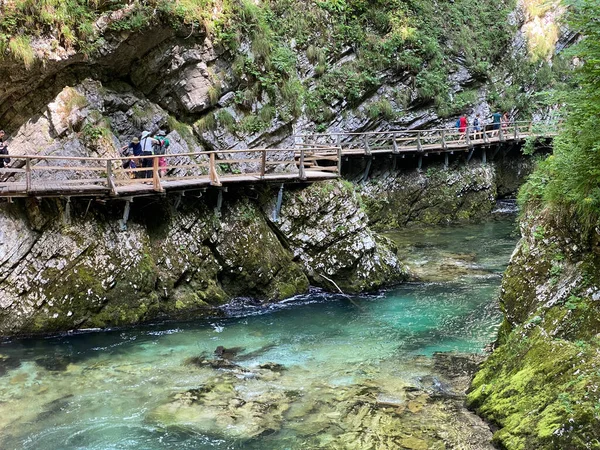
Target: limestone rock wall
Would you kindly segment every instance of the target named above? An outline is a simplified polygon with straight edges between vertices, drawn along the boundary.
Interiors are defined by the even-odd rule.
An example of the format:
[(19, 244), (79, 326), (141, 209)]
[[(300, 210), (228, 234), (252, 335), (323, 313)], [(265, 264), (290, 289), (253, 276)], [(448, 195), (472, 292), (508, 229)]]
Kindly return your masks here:
[(370, 290), (404, 281), (408, 271), (398, 260), (394, 245), (369, 231), (367, 217), (360, 208), (359, 199), (340, 181), (287, 192), (280, 222), (273, 222), (271, 199), (276, 198), (276, 191), (265, 190), (256, 199), (241, 192), (226, 194), (223, 211), (214, 211), (215, 199), (208, 195), (204, 199), (182, 201), (176, 209), (175, 200), (137, 199), (132, 205), (132, 215), (126, 231), (122, 231), (119, 222), (121, 211), (115, 204), (87, 206), (87, 201), (73, 201), (69, 222), (62, 203), (52, 200), (31, 200), (0, 204), (0, 334), (36, 333), (95, 327), (122, 326), (160, 318), (187, 318), (217, 313), (210, 307), (239, 296), (248, 296), (267, 301), (276, 301), (306, 292), (310, 283), (333, 290), (335, 283), (349, 293)]
[(468, 399), (471, 407), (498, 427), (494, 437), (500, 447), (513, 449), (600, 448), (600, 371), (600, 229), (583, 225), (567, 211), (544, 210), (537, 212), (533, 206), (522, 215), (521, 224), (522, 238), (513, 255), (502, 284), (501, 304), (505, 318), (499, 334), (499, 344), (475, 377)]
[(375, 170), (372, 177), (364, 183), (359, 183), (359, 190), (363, 198), (372, 228), (379, 230), (388, 230), (410, 225), (425, 224), (430, 225), (480, 221), (490, 216), (498, 198), (514, 195), (533, 168), (533, 159), (516, 155), (512, 157), (501, 157), (485, 164), (475, 159), (468, 163), (460, 159), (446, 169), (442, 163), (434, 163), (420, 170), (415, 168), (391, 170), (383, 167)]

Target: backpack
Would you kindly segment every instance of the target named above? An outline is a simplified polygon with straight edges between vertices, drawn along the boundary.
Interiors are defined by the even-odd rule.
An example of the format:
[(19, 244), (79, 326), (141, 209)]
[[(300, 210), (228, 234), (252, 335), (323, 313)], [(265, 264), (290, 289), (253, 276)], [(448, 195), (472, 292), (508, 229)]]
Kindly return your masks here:
[(154, 138), (159, 141), (158, 145), (157, 143), (153, 143), (153, 151), (155, 155), (163, 155), (166, 153), (166, 149), (168, 148), (170, 143), (169, 142), (164, 136), (158, 136)]
[(460, 119), (461, 118), (457, 119), (456, 124), (455, 123), (456, 128), (459, 128), (460, 126)]
[(156, 139), (158, 140), (158, 143), (154, 143), (152, 144), (152, 148), (154, 155), (164, 155), (165, 153), (164, 141), (160, 139)]

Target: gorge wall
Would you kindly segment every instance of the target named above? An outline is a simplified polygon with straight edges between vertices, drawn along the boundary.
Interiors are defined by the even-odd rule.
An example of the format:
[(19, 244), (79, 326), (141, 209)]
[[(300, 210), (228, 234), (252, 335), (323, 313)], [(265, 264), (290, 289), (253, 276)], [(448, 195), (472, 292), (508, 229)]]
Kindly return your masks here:
[(498, 345), (475, 378), (468, 398), (470, 406), (500, 428), (493, 437), (501, 448), (522, 449), (542, 449), (569, 448), (600, 449), (600, 263), (599, 230), (586, 228), (569, 212), (548, 208), (540, 210), (531, 204), (521, 219), (522, 238), (513, 255), (502, 285), (501, 304), (505, 319), (500, 331)]

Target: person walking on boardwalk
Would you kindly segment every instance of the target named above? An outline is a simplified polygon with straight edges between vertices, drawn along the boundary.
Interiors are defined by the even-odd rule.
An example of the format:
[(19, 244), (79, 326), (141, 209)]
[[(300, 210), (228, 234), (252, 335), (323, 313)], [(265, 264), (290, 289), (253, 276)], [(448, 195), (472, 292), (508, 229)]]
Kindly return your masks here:
[(506, 134), (510, 120), (508, 113), (509, 112), (504, 112), (504, 113), (501, 118), (501, 127), (504, 135)]
[(5, 132), (2, 130), (0, 130), (0, 168), (4, 168), (6, 164), (10, 163), (10, 158), (6, 157), (8, 154), (8, 148), (6, 144), (4, 142)]
[[(166, 132), (163, 130), (159, 130), (154, 138), (160, 142), (160, 144), (154, 144), (154, 155), (165, 155), (170, 145), (170, 141), (166, 136)], [(161, 177), (165, 176), (167, 172), (167, 162), (165, 156), (160, 156), (158, 164), (159, 164), (160, 172), (159, 172)]]
[(460, 134), (458, 141), (460, 142), (461, 141), (465, 139), (468, 127), (468, 121), (465, 115), (463, 113), (458, 120), (458, 130)]
[[(140, 143), (142, 150), (142, 156), (146, 158), (142, 158), (142, 168), (152, 168), (153, 164), (153, 158), (148, 157), (154, 155), (154, 151), (153, 149), (155, 145), (160, 145), (160, 142), (156, 139), (150, 136), (150, 131), (143, 131), (142, 136)], [(152, 178), (152, 170), (147, 170), (142, 172), (142, 178)]]
[[(136, 169), (140, 165), (139, 163), (140, 159), (139, 158), (142, 154), (142, 148), (138, 137), (134, 137), (129, 145), (122, 147), (122, 156), (129, 157), (127, 156), (132, 156), (135, 158), (127, 160), (123, 162), (123, 169)], [(135, 171), (129, 173), (131, 178), (140, 178), (143, 173)]]
[(495, 112), (492, 116), (492, 136), (497, 136), (500, 128), (501, 122), (501, 115), (499, 112)]
[(478, 113), (473, 121), (473, 135), (474, 139), (478, 139), (483, 136), (482, 135), (482, 120), (479, 113)]

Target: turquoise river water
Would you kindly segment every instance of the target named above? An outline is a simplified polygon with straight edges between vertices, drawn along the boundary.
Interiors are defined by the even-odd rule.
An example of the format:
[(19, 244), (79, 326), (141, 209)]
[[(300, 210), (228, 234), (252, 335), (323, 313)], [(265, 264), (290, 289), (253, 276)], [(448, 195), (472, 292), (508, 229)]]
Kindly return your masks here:
[[(92, 332), (36, 339), (4, 340), (0, 346), (0, 449), (285, 449), (488, 448), (474, 443), (471, 431), (477, 419), (461, 409), (464, 380), (451, 373), (467, 354), (481, 354), (494, 339), (501, 318), (496, 301), (501, 277), (517, 239), (512, 220), (499, 220), (475, 226), (419, 229), (388, 233), (420, 280), (374, 295), (344, 297), (317, 292), (276, 305), (231, 307), (227, 318), (180, 323), (164, 323), (122, 330)], [(451, 352), (457, 361), (436, 352)]]

